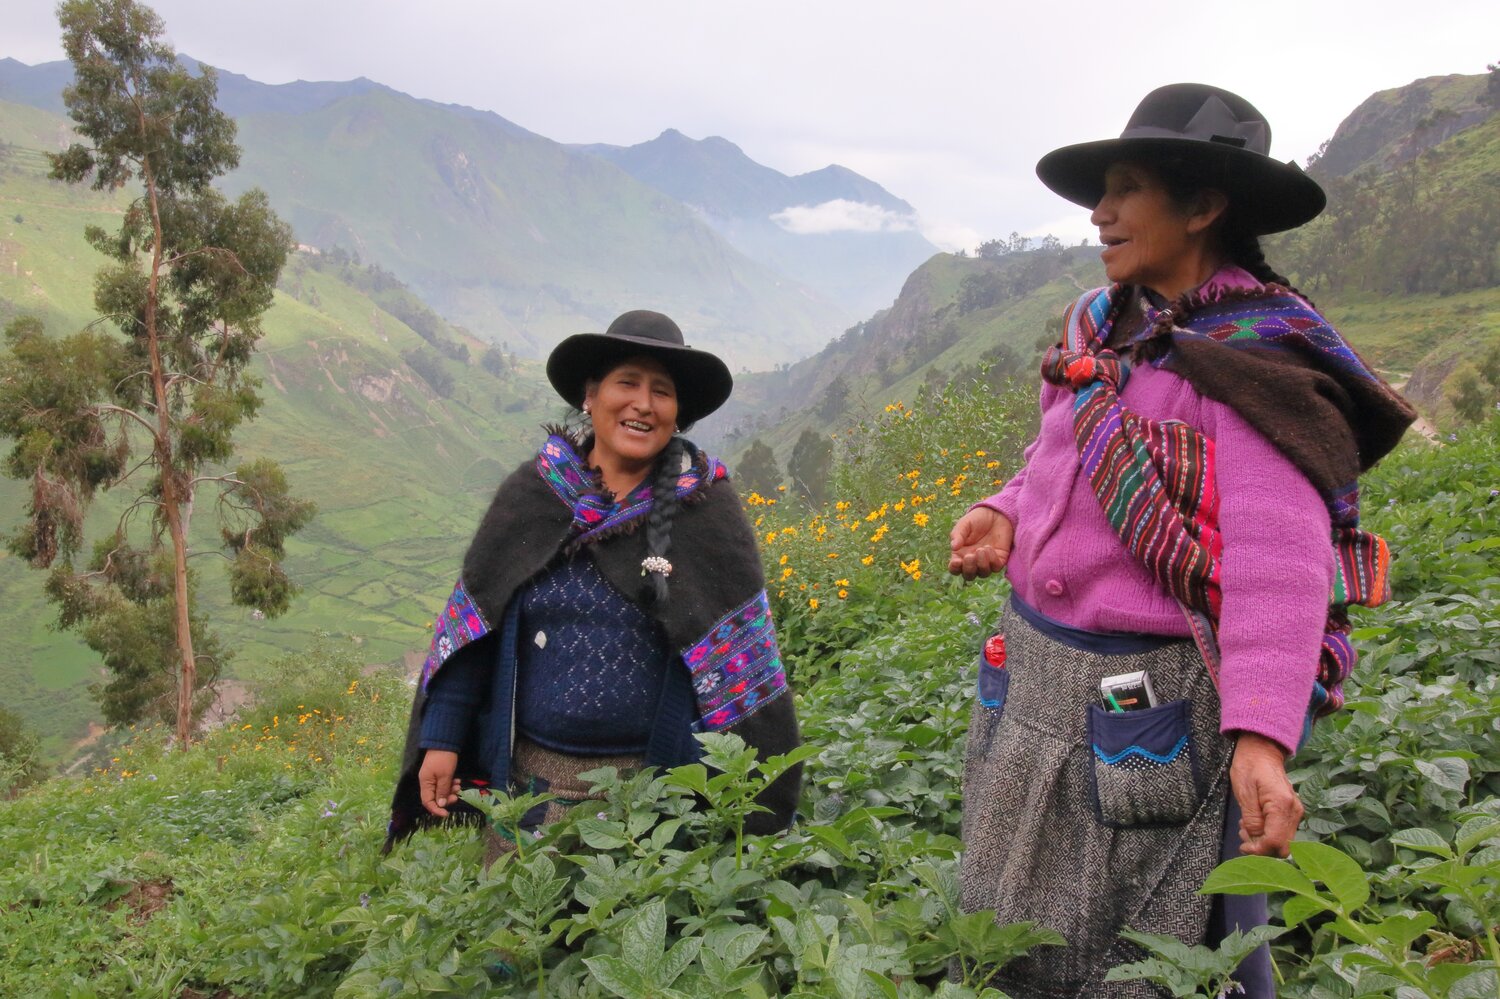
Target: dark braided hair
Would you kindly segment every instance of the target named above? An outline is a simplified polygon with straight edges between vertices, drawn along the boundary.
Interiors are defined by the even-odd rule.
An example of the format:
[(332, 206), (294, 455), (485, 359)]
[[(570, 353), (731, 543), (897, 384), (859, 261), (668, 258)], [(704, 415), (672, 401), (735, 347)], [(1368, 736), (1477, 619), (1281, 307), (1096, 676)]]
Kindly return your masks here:
[(1230, 257), (1231, 261), (1248, 272), (1263, 284), (1277, 284), (1290, 290), (1302, 298), (1316, 310), (1316, 306), (1309, 297), (1293, 285), (1290, 279), (1277, 272), (1266, 260), (1258, 237), (1250, 234), (1229, 235), (1225, 242), (1225, 247)]
[[(682, 458), (686, 451), (686, 445), (680, 437), (674, 436), (658, 457), (652, 484), (652, 506), (645, 525), (647, 556), (666, 557), (672, 541), (671, 534), (675, 515), (680, 506), (677, 484), (682, 472)], [(668, 599), (668, 582), (666, 574), (647, 571), (646, 596), (649, 604), (659, 610), (664, 609)]]

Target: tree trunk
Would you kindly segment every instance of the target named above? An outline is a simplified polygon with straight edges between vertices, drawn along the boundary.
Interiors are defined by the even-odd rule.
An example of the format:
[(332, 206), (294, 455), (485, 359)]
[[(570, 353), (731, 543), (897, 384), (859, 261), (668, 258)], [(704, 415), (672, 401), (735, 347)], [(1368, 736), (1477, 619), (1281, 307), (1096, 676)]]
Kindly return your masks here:
[(167, 378), (162, 361), (157, 316), (160, 271), (162, 266), (162, 231), (157, 191), (151, 166), (148, 159), (142, 167), (145, 190), (150, 204), (153, 228), (152, 259), (144, 310), (144, 322), (150, 361), (150, 374), (157, 418), (153, 447), (162, 485), (161, 505), (174, 553), (174, 593), (176, 638), (181, 659), (178, 692), (176, 735), (178, 748), (185, 751), (191, 744), (193, 695), (196, 671), (191, 632), (187, 564), (188, 544), (184, 514), (191, 501), (191, 486), (185, 486), (174, 463), (170, 405), (167, 390)]
[[(196, 671), (190, 624), (187, 564), (188, 544), (182, 510), (185, 503), (175, 496), (177, 489), (175, 485), (164, 488), (163, 504), (174, 551), (174, 593), (177, 643), (182, 659), (180, 672), (176, 727), (178, 747), (184, 750), (190, 746), (192, 731), (192, 710)], [(174, 494), (172, 501), (165, 498), (168, 493)]]

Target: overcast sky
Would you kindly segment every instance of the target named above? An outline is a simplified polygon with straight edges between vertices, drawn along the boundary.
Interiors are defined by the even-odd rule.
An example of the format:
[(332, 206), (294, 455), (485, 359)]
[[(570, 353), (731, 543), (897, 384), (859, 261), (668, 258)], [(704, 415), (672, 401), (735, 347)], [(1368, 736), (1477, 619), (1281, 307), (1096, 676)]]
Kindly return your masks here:
[[(1054, 146), (1117, 135), (1142, 95), (1161, 84), (1189, 79), (1224, 86), (1252, 100), (1272, 122), (1274, 156), (1302, 161), (1371, 93), (1432, 75), (1481, 72), (1500, 57), (1500, 4), (1492, 0), (1309, 0), (1014, 3), (1009, 0), (586, 0), (430, 0), (159, 0), (154, 5), (178, 51), (267, 83), (369, 77), (412, 95), (487, 109), (560, 142), (638, 143), (672, 126), (695, 138), (722, 134), (760, 162), (790, 174), (839, 163), (875, 180), (916, 207), (930, 239), (949, 249), (1013, 231), (1078, 238), (1092, 233), (1084, 213), (1046, 191), (1033, 177), (1036, 159)], [(32, 64), (62, 57), (51, 1), (7, 0), (0, 53)]]

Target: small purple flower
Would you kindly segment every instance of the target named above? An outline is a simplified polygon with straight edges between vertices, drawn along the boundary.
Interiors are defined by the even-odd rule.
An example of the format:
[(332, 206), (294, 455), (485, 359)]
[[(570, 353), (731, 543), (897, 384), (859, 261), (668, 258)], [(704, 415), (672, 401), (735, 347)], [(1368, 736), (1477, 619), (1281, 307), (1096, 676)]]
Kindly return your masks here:
[(329, 799), (326, 803), (326, 808), (321, 814), (322, 818), (334, 817), (336, 812), (337, 803)]
[(543, 834), (542, 830), (539, 828), (532, 831), (532, 838), (538, 840), (542, 838)]
[[(607, 819), (607, 814), (605, 811), (601, 811), (596, 814), (596, 818), (601, 821)], [(1496, 495), (1495, 494), (1492, 490), (1492, 495)]]
[(159, 778), (154, 774), (148, 774), (145, 778), (149, 781), (155, 781)]
[(1448, 440), (1451, 442), (1457, 442), (1458, 438), (1455, 433), (1450, 433), (1448, 436)]
[(368, 908), (370, 901), (370, 895), (367, 893), (362, 893), (359, 897), (359, 903), (362, 908)]

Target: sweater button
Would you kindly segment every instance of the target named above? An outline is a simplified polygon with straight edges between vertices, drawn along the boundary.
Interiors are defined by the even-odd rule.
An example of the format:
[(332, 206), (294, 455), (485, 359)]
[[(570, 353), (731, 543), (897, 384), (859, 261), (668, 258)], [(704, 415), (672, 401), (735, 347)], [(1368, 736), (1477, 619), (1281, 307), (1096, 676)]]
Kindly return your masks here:
[(1051, 579), (1046, 582), (1044, 587), (1047, 593), (1054, 597), (1059, 597), (1063, 595), (1065, 588), (1061, 581), (1055, 579)]

